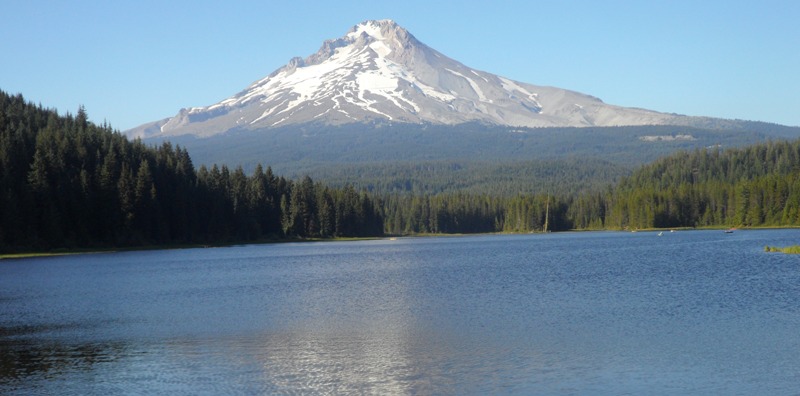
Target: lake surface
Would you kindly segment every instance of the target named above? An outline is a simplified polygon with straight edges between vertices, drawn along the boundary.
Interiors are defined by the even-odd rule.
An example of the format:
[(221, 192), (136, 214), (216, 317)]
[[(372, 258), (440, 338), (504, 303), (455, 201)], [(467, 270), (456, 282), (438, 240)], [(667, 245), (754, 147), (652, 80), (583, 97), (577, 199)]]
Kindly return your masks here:
[(0, 261), (0, 394), (467, 394), (797, 394), (800, 390), (800, 256), (763, 252), (764, 245), (785, 246), (800, 243), (800, 230), (761, 230), (736, 232), (700, 231), (617, 233), (613, 232), (423, 238), (348, 242), (295, 243), (218, 248), (115, 253)]

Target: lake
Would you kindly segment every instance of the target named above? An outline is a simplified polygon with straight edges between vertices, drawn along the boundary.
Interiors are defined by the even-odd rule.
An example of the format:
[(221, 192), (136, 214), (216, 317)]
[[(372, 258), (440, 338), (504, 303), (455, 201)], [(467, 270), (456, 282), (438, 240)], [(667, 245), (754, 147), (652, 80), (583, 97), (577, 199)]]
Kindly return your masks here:
[(786, 246), (800, 243), (800, 230), (741, 230), (729, 235), (719, 231), (637, 232), (601, 232), (413, 238), (344, 242), (292, 243), (215, 248), (112, 253), (0, 261), (0, 394), (451, 394), (797, 394), (800, 390), (800, 256), (763, 252), (764, 245)]

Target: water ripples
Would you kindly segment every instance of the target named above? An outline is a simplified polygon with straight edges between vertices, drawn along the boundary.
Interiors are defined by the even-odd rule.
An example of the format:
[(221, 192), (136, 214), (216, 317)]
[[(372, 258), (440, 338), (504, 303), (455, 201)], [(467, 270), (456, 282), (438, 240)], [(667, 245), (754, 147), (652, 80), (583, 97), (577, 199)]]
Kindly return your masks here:
[(732, 238), (713, 231), (671, 233), (658, 238), (654, 233), (592, 233), (405, 239), (386, 241), (287, 244), (82, 256), (0, 263), (0, 394), (116, 394), (125, 393), (256, 394), (470, 394), (590, 393), (637, 394), (789, 392), (798, 382), (800, 306), (800, 265), (796, 257), (763, 253), (764, 244), (777, 245), (796, 238), (796, 230), (737, 232)]

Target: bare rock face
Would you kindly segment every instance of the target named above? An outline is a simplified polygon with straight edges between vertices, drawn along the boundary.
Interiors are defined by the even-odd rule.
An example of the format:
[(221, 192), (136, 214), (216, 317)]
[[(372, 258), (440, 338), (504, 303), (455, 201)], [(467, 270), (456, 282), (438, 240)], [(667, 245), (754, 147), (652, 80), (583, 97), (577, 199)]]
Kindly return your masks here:
[(552, 87), (538, 86), (515, 81), (489, 73), (472, 69), (423, 44), (405, 29), (390, 20), (364, 22), (355, 26), (343, 37), (325, 41), (318, 51), (304, 59), (294, 58), (287, 64), (233, 96), (211, 106), (181, 109), (175, 117), (146, 124), (125, 132), (132, 137), (176, 136), (181, 135), (211, 136), (234, 129), (257, 130), (309, 123), (336, 125), (351, 123), (410, 123), (457, 124), (468, 122), (483, 122), (489, 124), (526, 127), (571, 126), (615, 126), (624, 125), (691, 124), (687, 117), (609, 105), (592, 96)]

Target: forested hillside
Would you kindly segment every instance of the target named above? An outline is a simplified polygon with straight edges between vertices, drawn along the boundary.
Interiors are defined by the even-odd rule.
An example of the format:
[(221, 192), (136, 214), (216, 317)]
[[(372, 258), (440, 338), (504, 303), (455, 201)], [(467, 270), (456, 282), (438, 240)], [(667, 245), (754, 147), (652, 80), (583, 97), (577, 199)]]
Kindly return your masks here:
[(393, 194), (383, 199), (386, 230), (393, 233), (412, 232), (520, 232), (543, 231), (547, 222), (547, 230), (588, 229), (630, 229), (692, 227), (727, 227), (800, 226), (800, 139), (791, 142), (777, 141), (724, 151), (714, 148), (677, 153), (642, 167), (615, 185), (574, 194), (520, 194), (511, 197), (500, 193), (486, 194), (450, 193), (408, 196)]
[(355, 164), (342, 164), (308, 171), (315, 180), (324, 180), (327, 185), (344, 187), (348, 185), (378, 195), (399, 194), (422, 195), (460, 193), (477, 194), (508, 197), (523, 194), (553, 194), (567, 196), (598, 190), (613, 184), (631, 173), (632, 167), (615, 164), (605, 160), (588, 158), (569, 158), (563, 159), (492, 162), (462, 161), (431, 161)]
[[(747, 129), (716, 129), (727, 125), (712, 124), (706, 129), (668, 125), (570, 128), (514, 128), (476, 123), (453, 125), (396, 124), (330, 126), (314, 124), (255, 131), (237, 130), (207, 138), (184, 136), (169, 138), (174, 143), (187, 148), (197, 164), (226, 164), (230, 167), (241, 165), (250, 173), (257, 163), (269, 163), (277, 173), (293, 178), (307, 174), (325, 177), (328, 169), (353, 166), (365, 166), (436, 162), (455, 163), (467, 166), (471, 163), (510, 163), (514, 162), (596, 160), (628, 167), (641, 165), (678, 151), (716, 146), (724, 148), (741, 147), (765, 141), (770, 138), (800, 137), (800, 128), (761, 123), (738, 123), (729, 126), (746, 125)], [(144, 141), (150, 144), (161, 144), (162, 138)]]
[(779, 141), (723, 151), (715, 150), (699, 150), (681, 153), (664, 158), (641, 168), (618, 185), (609, 204), (610, 210), (605, 219), (606, 226), (617, 228), (675, 227), (684, 226), (800, 226), (800, 139), (791, 142)]
[(259, 166), (247, 177), (240, 166), (232, 171), (227, 166), (195, 169), (187, 150), (165, 143), (157, 147), (149, 147), (138, 141), (131, 142), (107, 125), (89, 123), (82, 107), (75, 115), (60, 116), (54, 111), (26, 103), (21, 95), (12, 96), (0, 91), (0, 251), (187, 243), (219, 243), (283, 237), (373, 236), (382, 234), (382, 220), (378, 208), (367, 196), (352, 189), (329, 189), (306, 178), (296, 183), (273, 175), (271, 169), (264, 170)]

